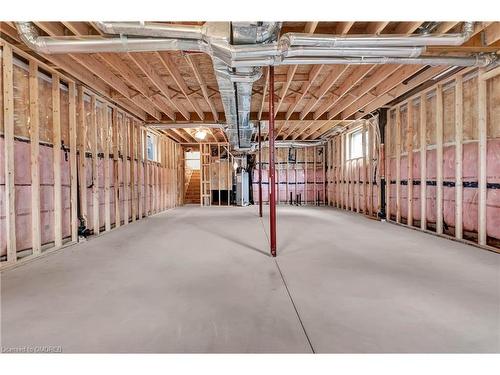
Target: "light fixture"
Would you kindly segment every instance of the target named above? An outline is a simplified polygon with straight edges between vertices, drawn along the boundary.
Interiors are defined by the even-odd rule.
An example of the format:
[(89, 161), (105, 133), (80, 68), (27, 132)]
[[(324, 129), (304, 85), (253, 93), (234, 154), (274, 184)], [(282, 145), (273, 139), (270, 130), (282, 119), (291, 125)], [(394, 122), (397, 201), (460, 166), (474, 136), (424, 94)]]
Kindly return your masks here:
[(198, 129), (195, 134), (195, 138), (199, 140), (203, 140), (205, 139), (207, 135), (207, 131), (204, 129)]

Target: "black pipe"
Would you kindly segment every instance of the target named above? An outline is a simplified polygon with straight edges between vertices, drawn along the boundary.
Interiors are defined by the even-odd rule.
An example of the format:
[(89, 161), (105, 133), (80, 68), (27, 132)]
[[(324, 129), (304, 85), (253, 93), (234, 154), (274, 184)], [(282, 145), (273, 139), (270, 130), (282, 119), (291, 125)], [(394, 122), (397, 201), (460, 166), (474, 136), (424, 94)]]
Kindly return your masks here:
[[(385, 163), (386, 154), (385, 145), (385, 129), (387, 122), (387, 118), (388, 108), (380, 108), (378, 111), (378, 122), (380, 137), (381, 149), (383, 149), (384, 160), (380, 160), (380, 163)], [(386, 218), (386, 189), (386, 180), (385, 176), (387, 173), (384, 166), (380, 165), (378, 170), (384, 170), (384, 172), (380, 177), (381, 180), (380, 185), (380, 195), (381, 199), (380, 210), (378, 213), (378, 216), (381, 220)]]

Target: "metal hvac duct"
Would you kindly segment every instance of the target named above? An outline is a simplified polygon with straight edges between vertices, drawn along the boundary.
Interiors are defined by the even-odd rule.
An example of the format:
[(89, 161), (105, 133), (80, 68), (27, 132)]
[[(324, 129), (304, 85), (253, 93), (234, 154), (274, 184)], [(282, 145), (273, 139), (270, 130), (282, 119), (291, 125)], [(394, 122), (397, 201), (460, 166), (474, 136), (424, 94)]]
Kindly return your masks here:
[(16, 26), (21, 40), (29, 47), (36, 52), (46, 54), (77, 53), (120, 52), (172, 51), (177, 50), (203, 51), (204, 45), (198, 40), (183, 39), (147, 38), (130, 38), (123, 36), (112, 38), (84, 37), (56, 37), (40, 36), (36, 28), (32, 22), (16, 22)]
[(187, 39), (202, 40), (206, 29), (203, 26), (189, 25), (150, 23), (132, 22), (94, 22), (94, 25), (102, 32), (106, 34), (124, 35), (133, 36), (141, 36), (163, 38), (170, 38)]
[(312, 34), (288, 33), (283, 35), (280, 39), (280, 43), (290, 47), (296, 46), (330, 48), (343, 47), (393, 47), (416, 46), (432, 46), (455, 45), (461, 45), (467, 41), (472, 35), (474, 29), (473, 22), (465, 22), (462, 33), (436, 35), (432, 34), (406, 35), (376, 35), (370, 36), (350, 35), (334, 36), (330, 35)]
[(470, 57), (452, 56), (421, 56), (426, 46), (447, 45), (461, 45), (469, 39), (473, 32), (473, 22), (464, 22), (463, 33), (436, 35), (430, 33), (415, 35), (344, 36), (288, 33), (278, 39), (281, 22), (208, 22), (201, 26), (127, 22), (95, 22), (96, 27), (106, 34), (116, 35), (108, 38), (94, 37), (54, 37), (40, 36), (31, 22), (17, 22), (16, 26), (23, 42), (37, 52), (44, 54), (69, 53), (168, 51), (201, 51), (211, 56), (226, 116), (228, 136), (234, 148), (250, 148), (250, 138), (253, 128), (249, 118), (253, 82), (261, 77), (261, 66), (300, 64), (406, 64), (468, 66), (487, 66), (496, 60), (496, 54), (475, 55)]

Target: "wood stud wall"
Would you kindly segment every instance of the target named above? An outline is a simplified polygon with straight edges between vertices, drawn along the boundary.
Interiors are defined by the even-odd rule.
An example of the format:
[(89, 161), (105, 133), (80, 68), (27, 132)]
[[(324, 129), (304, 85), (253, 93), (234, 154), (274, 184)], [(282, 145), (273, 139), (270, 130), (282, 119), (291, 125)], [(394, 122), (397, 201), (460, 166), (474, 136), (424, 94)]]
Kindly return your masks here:
[[(232, 187), (233, 170), (234, 156), (229, 152), (229, 143), (208, 143), (204, 142), (199, 144), (200, 156), (200, 206), (229, 206), (231, 203), (230, 191)], [(227, 166), (223, 166), (220, 157), (223, 152), (228, 152)], [(227, 201), (222, 205), (222, 191), (228, 191)], [(212, 195), (216, 190), (217, 204), (213, 203)], [(217, 156), (212, 155), (211, 150), (213, 146), (217, 151)]]
[[(327, 145), (328, 152), (327, 169), (327, 201), (328, 205), (353, 211), (358, 213), (362, 213), (375, 217), (378, 207), (374, 207), (375, 203), (373, 197), (375, 191), (374, 184), (378, 184), (378, 177), (374, 175), (375, 168), (374, 164), (378, 158), (374, 127), (376, 123), (368, 121), (359, 121), (348, 126), (346, 131), (330, 139)], [(349, 149), (348, 145), (351, 135), (357, 131), (361, 131), (362, 138), (362, 154), (359, 158), (349, 159), (347, 153)]]
[[(384, 164), (386, 182), (386, 220), (469, 243), (498, 252), (498, 241), (487, 237), (487, 201), (489, 197), (487, 174), (496, 169), (486, 164), (492, 160), (487, 158), (490, 154), (494, 157), (496, 151), (488, 152), (489, 141), (498, 140), (500, 131), (494, 130), (495, 134), (488, 134), (489, 129), (498, 129), (498, 124), (489, 123), (498, 109), (492, 107), (496, 102), (488, 96), (498, 92), (498, 87), (493, 85), (492, 79), (500, 75), (500, 68), (487, 72), (483, 69), (468, 68), (408, 98), (389, 109), (385, 131), (385, 143), (382, 157), (378, 157), (373, 127), (363, 125), (364, 132), (368, 131), (368, 156), (352, 161), (346, 160), (346, 147), (351, 129), (332, 138), (328, 143), (328, 205), (359, 212), (360, 184), (364, 185), (366, 209), (365, 215), (374, 216), (381, 209), (373, 201), (373, 192), (379, 195), (380, 174), (378, 159)], [(470, 204), (477, 204), (477, 234), (469, 232), (466, 240), (463, 227), (464, 219), (464, 144), (477, 144), (477, 196)], [(448, 186), (454, 187), (454, 228), (445, 222), (445, 200), (449, 201)], [(446, 181), (444, 167), (450, 147), (454, 148), (453, 181)], [(466, 94), (464, 87), (466, 81), (478, 83), (473, 91)], [(434, 207), (435, 222), (429, 223), (429, 207)], [(416, 180), (414, 175), (416, 156), (420, 173)], [(435, 182), (428, 178), (434, 171), (429, 169), (430, 164), (435, 170)], [(415, 220), (414, 208), (419, 209), (419, 220)], [(420, 186), (418, 195), (414, 194), (415, 186)], [(435, 206), (428, 205), (435, 195)], [(471, 188), (475, 189), (473, 181), (467, 181)], [(473, 120), (473, 111), (477, 111), (477, 119)], [(402, 164), (406, 167), (403, 180)], [(420, 199), (419, 205), (414, 204), (414, 199)], [(430, 190), (435, 188), (435, 194), (429, 195)], [(403, 185), (407, 194), (403, 199)], [(465, 115), (469, 116), (466, 123)]]
[[(156, 161), (147, 160), (146, 136), (148, 131), (141, 122), (96, 94), (8, 43), (0, 41), (2, 72), (3, 127), (5, 171), (5, 230), (7, 250), (0, 263), (0, 270), (78, 241), (79, 215), (93, 234), (99, 234), (149, 215), (174, 207), (183, 201), (179, 197), (177, 169), (182, 150), (180, 145), (155, 131), (151, 131), (157, 139), (157, 147), (160, 158)], [(24, 141), (29, 141), (29, 163), (31, 183), (31, 229), (32, 247), (30, 251), (19, 249), (16, 239), (16, 195), (14, 158), (18, 136), (15, 132), (14, 93), (14, 57), (27, 62), (27, 96), (26, 111), (29, 115), (29, 137)], [(42, 229), (47, 225), (41, 221), (40, 190), (40, 158), (41, 138), (39, 83), (40, 70), (51, 79), (51, 128), (52, 166), (54, 179), (53, 192), (53, 242), (42, 244)], [(62, 170), (63, 160), (66, 156), (69, 162), (69, 202), (64, 202)], [(63, 238), (63, 211), (70, 204), (70, 236)], [(68, 115), (69, 145), (62, 145), (62, 112)], [(67, 108), (63, 110), (61, 93), (64, 86), (68, 94)], [(91, 176), (91, 199), (87, 202), (87, 190), (89, 186), (86, 176)], [(88, 221), (90, 204), (92, 208), (92, 222)], [(111, 211), (112, 202), (118, 203)], [(103, 176), (103, 181), (99, 181), (99, 176)], [(123, 208), (119, 202), (125, 201)]]

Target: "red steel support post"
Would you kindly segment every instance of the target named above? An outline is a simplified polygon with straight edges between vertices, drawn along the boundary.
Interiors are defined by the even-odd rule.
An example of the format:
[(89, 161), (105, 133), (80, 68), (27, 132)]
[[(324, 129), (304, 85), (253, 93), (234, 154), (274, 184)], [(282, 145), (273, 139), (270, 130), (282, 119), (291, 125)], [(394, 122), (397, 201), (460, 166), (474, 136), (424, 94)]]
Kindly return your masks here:
[(259, 174), (258, 172), (259, 178), (259, 217), (262, 217), (262, 166), (262, 156), (261, 135), (261, 122), (259, 121), (258, 135), (259, 151)]
[(274, 114), (274, 67), (270, 65), (269, 72), (269, 148), (269, 170), (270, 182), (269, 186), (270, 196), (269, 204), (270, 208), (270, 239), (271, 255), (276, 258), (276, 212), (275, 169), (275, 153)]

